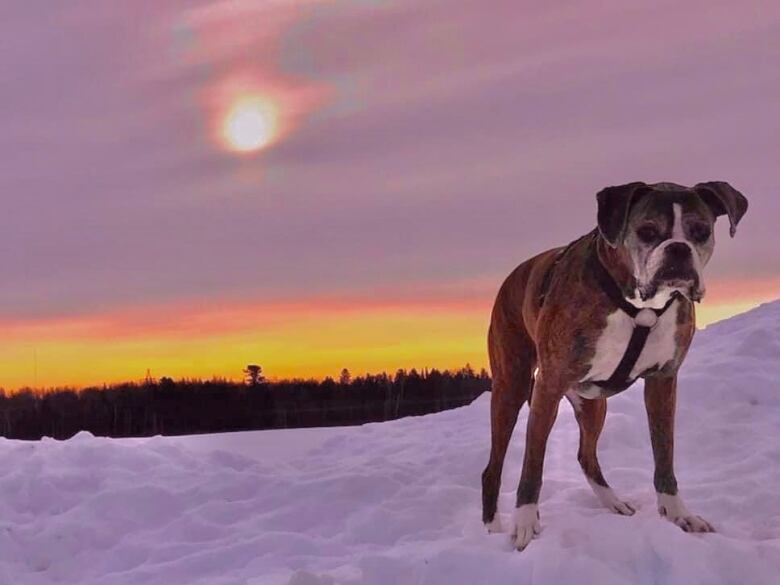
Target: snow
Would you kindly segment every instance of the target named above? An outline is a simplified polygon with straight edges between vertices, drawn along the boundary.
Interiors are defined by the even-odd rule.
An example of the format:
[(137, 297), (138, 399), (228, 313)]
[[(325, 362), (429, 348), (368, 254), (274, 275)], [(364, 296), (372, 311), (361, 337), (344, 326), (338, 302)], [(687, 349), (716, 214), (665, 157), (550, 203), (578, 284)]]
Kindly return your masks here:
[[(775, 584), (780, 570), (780, 305), (778, 301), (699, 332), (680, 379), (676, 469), (686, 506), (715, 525), (717, 534), (690, 535), (658, 516), (652, 484), (652, 461), (640, 387), (611, 399), (606, 427), (600, 445), (602, 465), (617, 494), (638, 508), (635, 516), (623, 518), (602, 508), (576, 465), (577, 427), (565, 401), (549, 443), (541, 501), (542, 534), (522, 553), (514, 552), (507, 534), (487, 534), (480, 520), (480, 474), (487, 460), (489, 437), (487, 394), (468, 407), (433, 415), (359, 427), (255, 432), (189, 437), (113, 440), (82, 433), (68, 441), (25, 442), (0, 440), (0, 583), (32, 585), (54, 583), (83, 584), (416, 585), (563, 583)], [(516, 432), (507, 462), (500, 504), (504, 526), (508, 525), (521, 464), (523, 432)], [(524, 430), (525, 413), (517, 427)]]

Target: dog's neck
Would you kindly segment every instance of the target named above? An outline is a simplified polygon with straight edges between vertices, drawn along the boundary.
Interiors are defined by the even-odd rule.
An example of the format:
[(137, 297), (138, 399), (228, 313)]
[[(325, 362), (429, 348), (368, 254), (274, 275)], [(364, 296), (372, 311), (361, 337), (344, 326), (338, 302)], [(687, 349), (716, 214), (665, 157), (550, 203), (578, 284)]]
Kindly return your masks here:
[(637, 282), (630, 267), (630, 261), (624, 248), (618, 247), (614, 248), (608, 244), (602, 236), (598, 234), (595, 240), (595, 247), (594, 252), (610, 276), (618, 286), (623, 294), (624, 298), (630, 302), (641, 301), (635, 294)]

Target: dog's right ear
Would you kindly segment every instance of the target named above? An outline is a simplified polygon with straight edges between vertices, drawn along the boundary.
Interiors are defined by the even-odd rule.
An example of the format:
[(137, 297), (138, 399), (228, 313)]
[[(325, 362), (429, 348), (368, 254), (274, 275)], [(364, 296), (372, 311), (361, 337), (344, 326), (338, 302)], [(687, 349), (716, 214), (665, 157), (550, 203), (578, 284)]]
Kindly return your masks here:
[(608, 244), (614, 248), (621, 240), (624, 234), (632, 202), (640, 191), (651, 188), (643, 182), (634, 182), (623, 185), (607, 187), (597, 193), (598, 209), (597, 217), (599, 231)]

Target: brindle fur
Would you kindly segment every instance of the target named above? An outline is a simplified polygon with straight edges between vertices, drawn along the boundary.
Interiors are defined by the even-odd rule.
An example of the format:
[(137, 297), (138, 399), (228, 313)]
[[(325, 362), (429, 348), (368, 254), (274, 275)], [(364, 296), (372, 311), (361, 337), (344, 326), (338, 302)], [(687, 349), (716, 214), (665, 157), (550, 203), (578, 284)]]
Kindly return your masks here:
[[(604, 265), (629, 299), (638, 288), (633, 268), (637, 245), (625, 243), (635, 222), (649, 220), (658, 222), (661, 230), (668, 232), (671, 228), (669, 211), (672, 201), (682, 204), (686, 213), (697, 213), (712, 225), (716, 216), (728, 213), (733, 229), (746, 210), (747, 202), (723, 200), (732, 195), (702, 194), (708, 185), (727, 185), (723, 183), (705, 183), (690, 189), (666, 183), (650, 186), (636, 182), (621, 189), (644, 189), (644, 195), (628, 203), (621, 223), (611, 226), (614, 242), (605, 238), (603, 229), (574, 243), (560, 257), (561, 247), (546, 251), (524, 262), (513, 271), (501, 286), (493, 309), (488, 338), (488, 346), (493, 379), (491, 410), (492, 441), (489, 462), (482, 475), (483, 497), (483, 521), (490, 524), (496, 515), (503, 463), (520, 408), (527, 401), (530, 406), (526, 433), (524, 461), (517, 493), (517, 507), (538, 502), (547, 440), (556, 417), (560, 400), (569, 389), (575, 389), (586, 375), (595, 352), (596, 342), (607, 323), (607, 316), (617, 309), (585, 267), (589, 254), (598, 254)], [(673, 430), (677, 372), (688, 350), (695, 331), (695, 313), (692, 301), (678, 300), (676, 344), (673, 359), (641, 374), (646, 379), (645, 397), (655, 462), (655, 486), (658, 493), (677, 494), (677, 486), (673, 468)], [(580, 430), (578, 459), (586, 477), (598, 485), (607, 487), (597, 456), (597, 444), (606, 416), (606, 398), (585, 399), (575, 412)], [(677, 191), (658, 198), (646, 195), (662, 191)], [(600, 204), (599, 224), (602, 229), (602, 210)], [(547, 273), (554, 262), (552, 278)]]

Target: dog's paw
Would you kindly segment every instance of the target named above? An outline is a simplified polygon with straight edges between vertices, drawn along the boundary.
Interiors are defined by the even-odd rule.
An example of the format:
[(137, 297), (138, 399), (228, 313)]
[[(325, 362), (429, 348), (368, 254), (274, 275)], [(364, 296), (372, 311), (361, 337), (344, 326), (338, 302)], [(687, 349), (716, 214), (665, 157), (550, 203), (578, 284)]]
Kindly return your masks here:
[(499, 514), (497, 512), (491, 522), (485, 523), (485, 527), (489, 534), (499, 533), (503, 533), (503, 529)]
[(686, 532), (697, 533), (710, 533), (715, 531), (712, 525), (699, 516), (691, 513), (687, 508), (679, 495), (657, 494), (659, 514), (665, 517)]
[(540, 518), (537, 504), (525, 504), (516, 509), (513, 535), (515, 548), (519, 551), (524, 550), (528, 545), (541, 531)]
[(674, 518), (670, 517), (668, 518), (683, 530), (683, 531), (693, 533), (710, 533), (715, 532), (714, 527), (704, 519), (697, 515), (687, 515), (689, 516), (676, 517)]
[(621, 515), (630, 516), (636, 512), (635, 508), (630, 504), (620, 499), (610, 487), (599, 485), (589, 479), (590, 486), (602, 505), (613, 512)]

